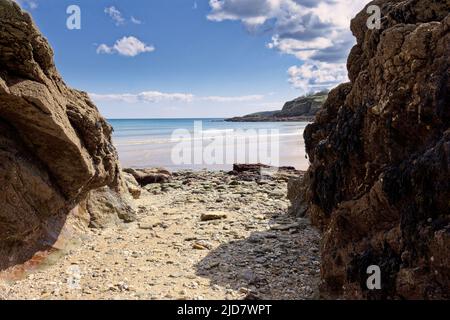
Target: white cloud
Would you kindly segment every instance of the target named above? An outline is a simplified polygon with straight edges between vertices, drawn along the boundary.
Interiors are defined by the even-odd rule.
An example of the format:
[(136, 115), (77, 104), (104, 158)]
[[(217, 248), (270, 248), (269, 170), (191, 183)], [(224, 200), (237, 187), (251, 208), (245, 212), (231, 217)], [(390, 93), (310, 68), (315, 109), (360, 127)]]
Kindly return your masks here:
[(139, 25), (142, 24), (142, 21), (138, 19), (133, 16), (131, 17), (131, 21), (134, 25), (135, 24)]
[(156, 91), (147, 91), (136, 94), (125, 93), (123, 94), (102, 94), (90, 93), (91, 98), (97, 101), (117, 101), (127, 103), (137, 103), (141, 102), (146, 103), (155, 103), (165, 101), (172, 101), (191, 102), (194, 98), (193, 94), (177, 93), (164, 93)]
[[(108, 15), (109, 15), (116, 25), (117, 26), (121, 26), (126, 24), (128, 20), (128, 19), (124, 17), (121, 11), (114, 6), (104, 8), (104, 12)], [(141, 25), (142, 21), (133, 16), (131, 16), (129, 20), (132, 23), (137, 25)]]
[(111, 54), (116, 53), (123, 56), (132, 57), (136, 56), (142, 53), (151, 52), (155, 51), (155, 47), (152, 45), (148, 45), (144, 43), (135, 37), (131, 36), (127, 37), (123, 37), (122, 39), (117, 40), (113, 46), (109, 46), (105, 44), (100, 44), (97, 48), (97, 54)]
[(190, 94), (180, 93), (164, 93), (156, 91), (146, 91), (148, 92), (143, 92), (137, 95), (138, 100), (140, 101), (152, 103), (158, 102), (166, 100), (173, 101), (190, 102), (194, 99), (194, 95)]
[(334, 63), (322, 62), (308, 61), (300, 66), (292, 66), (288, 71), (289, 77), (289, 81), (294, 87), (298, 89), (304, 94), (312, 92), (316, 92), (333, 87), (337, 84), (348, 81), (346, 64), (342, 63)]
[[(350, 30), (350, 20), (371, 0), (209, 0), (211, 11), (207, 18), (211, 21), (219, 21), (230, 20), (239, 21), (250, 31), (261, 30), (272, 33), (272, 40), (267, 44), (268, 48), (276, 50), (284, 54), (293, 55), (303, 62), (307, 62), (306, 66), (293, 67), (289, 73), (294, 69), (304, 75), (290, 78), (291, 82), (304, 89), (304, 85), (326, 85), (321, 79), (306, 79), (306, 74), (312, 77), (319, 76), (319, 72), (305, 72), (319, 67), (337, 66), (335, 81), (342, 79), (342, 65), (345, 61), (351, 48), (355, 42)], [(328, 87), (338, 84), (330, 80)], [(312, 86), (310, 91), (314, 91)]]
[(115, 23), (118, 26), (125, 24), (125, 18), (123, 18), (122, 14), (116, 7), (112, 6), (104, 9), (104, 12), (110, 16), (111, 18)]
[(201, 97), (201, 100), (215, 102), (221, 103), (226, 102), (244, 102), (261, 100), (265, 97), (262, 95), (247, 95), (245, 96), (213, 96)]
[(303, 60), (309, 59), (315, 55), (318, 51), (330, 48), (333, 46), (333, 42), (328, 38), (322, 37), (318, 37), (309, 41), (306, 41), (289, 38), (281, 38), (281, 40), (279, 36), (274, 36), (271, 43), (266, 46), (271, 49), (277, 49), (282, 52), (288, 54), (295, 55), (298, 59)]
[(97, 47), (97, 54), (112, 54), (113, 52), (113, 48), (106, 45), (107, 44), (102, 44)]
[(245, 102), (258, 101), (264, 99), (263, 95), (228, 96), (198, 96), (188, 93), (165, 93), (157, 91), (147, 91), (135, 94), (126, 93), (118, 94), (102, 94), (90, 93), (91, 98), (97, 101), (115, 101), (127, 103), (156, 103), (166, 101), (175, 101), (188, 103), (195, 101), (206, 101), (218, 103), (241, 102)]

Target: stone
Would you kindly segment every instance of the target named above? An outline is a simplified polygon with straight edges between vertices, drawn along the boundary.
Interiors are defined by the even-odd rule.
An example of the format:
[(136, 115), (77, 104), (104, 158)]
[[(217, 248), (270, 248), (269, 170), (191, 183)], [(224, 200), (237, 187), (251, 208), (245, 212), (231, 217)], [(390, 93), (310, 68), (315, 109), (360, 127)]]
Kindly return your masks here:
[(134, 199), (139, 199), (141, 195), (142, 191), (140, 186), (138, 182), (136, 180), (133, 175), (129, 174), (130, 173), (123, 172), (122, 176), (123, 176), (125, 184), (128, 189), (129, 193), (131, 194)]
[(204, 222), (209, 221), (220, 220), (225, 219), (227, 218), (227, 214), (222, 212), (208, 212), (210, 213), (205, 213), (201, 215), (200, 220)]
[[(168, 171), (164, 169), (160, 168), (144, 169), (136, 169), (128, 168), (124, 170), (125, 172), (131, 174), (142, 187), (146, 186), (150, 184), (156, 184), (169, 183), (172, 179), (172, 174)], [(169, 186), (165, 186), (166, 189)]]
[(208, 250), (208, 248), (200, 244), (196, 243), (195, 243), (192, 245), (193, 249), (200, 250)]
[(90, 215), (90, 227), (99, 228), (105, 228), (114, 224), (120, 223), (122, 221), (129, 223), (136, 220), (136, 211), (132, 202), (124, 196), (121, 196), (108, 187), (102, 187), (104, 188), (97, 189), (88, 194), (86, 205), (87, 210)]
[(144, 230), (153, 230), (153, 224), (143, 223), (139, 223), (139, 229)]

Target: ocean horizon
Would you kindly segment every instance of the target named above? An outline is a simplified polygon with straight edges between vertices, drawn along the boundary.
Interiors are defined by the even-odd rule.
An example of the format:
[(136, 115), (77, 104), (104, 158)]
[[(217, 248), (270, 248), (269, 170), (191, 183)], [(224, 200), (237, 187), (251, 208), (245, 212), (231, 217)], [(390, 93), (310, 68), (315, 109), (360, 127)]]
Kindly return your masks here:
[[(152, 119), (107, 119), (114, 129), (113, 136), (113, 142), (118, 151), (120, 160), (123, 166), (134, 168), (163, 167), (175, 171), (184, 169), (197, 170), (231, 170), (233, 163), (252, 163), (251, 154), (263, 152), (261, 144), (255, 141), (275, 141), (278, 145), (277, 149), (273, 148), (269, 151), (271, 155), (271, 161), (256, 161), (264, 164), (295, 167), (300, 170), (305, 170), (310, 166), (306, 156), (303, 136), (303, 132), (308, 122), (226, 122), (224, 118), (154, 118)], [(231, 152), (235, 153), (235, 161), (217, 161), (213, 163), (206, 161), (202, 162), (182, 163), (174, 162), (173, 157), (174, 148), (181, 143), (185, 145), (192, 144), (194, 152), (204, 152), (204, 149), (214, 141), (223, 141), (224, 157)], [(179, 140), (174, 139), (174, 134), (181, 131), (189, 135)], [(195, 130), (196, 124), (201, 126), (201, 136)], [(226, 135), (231, 138), (225, 140)], [(242, 154), (245, 148), (246, 155)]]

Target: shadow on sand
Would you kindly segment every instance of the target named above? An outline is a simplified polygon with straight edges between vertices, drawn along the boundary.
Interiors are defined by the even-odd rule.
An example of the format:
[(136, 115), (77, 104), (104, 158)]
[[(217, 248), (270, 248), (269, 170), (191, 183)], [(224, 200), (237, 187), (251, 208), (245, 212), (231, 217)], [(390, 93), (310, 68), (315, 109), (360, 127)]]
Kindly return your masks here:
[(197, 275), (210, 279), (212, 286), (217, 285), (234, 290), (240, 291), (245, 299), (292, 299), (296, 300), (305, 299), (311, 299), (315, 297), (320, 276), (319, 237), (317, 231), (312, 228), (306, 219), (297, 220), (284, 214), (271, 214), (270, 224), (272, 229), (262, 232), (254, 232), (247, 238), (233, 241), (223, 244), (211, 252), (201, 261), (196, 266)]

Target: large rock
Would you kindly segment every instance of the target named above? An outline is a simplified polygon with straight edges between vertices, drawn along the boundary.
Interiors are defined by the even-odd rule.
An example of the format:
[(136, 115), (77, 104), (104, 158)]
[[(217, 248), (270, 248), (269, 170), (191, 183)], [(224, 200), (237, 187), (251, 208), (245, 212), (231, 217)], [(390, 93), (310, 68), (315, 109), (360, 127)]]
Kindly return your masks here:
[[(351, 26), (358, 43), (352, 50), (348, 60), (350, 83), (344, 84), (333, 90), (315, 122), (307, 128), (304, 135), (311, 164), (307, 177), (307, 200), (309, 204), (309, 214), (315, 224), (323, 230), (322, 261), (322, 293), (326, 296), (352, 298), (382, 298), (431, 299), (450, 298), (450, 117), (450, 0), (379, 0), (371, 3), (382, 7), (382, 30), (368, 30), (366, 23), (368, 16), (365, 9), (352, 21)], [(367, 269), (371, 265), (379, 265), (382, 273), (382, 290), (367, 290)]]
[(86, 197), (91, 191), (105, 186), (118, 193), (122, 192), (122, 183), (116, 151), (111, 142), (111, 128), (102, 117), (86, 93), (71, 89), (66, 86), (54, 65), (52, 49), (40, 33), (27, 13), (22, 12), (17, 4), (9, 0), (0, 0), (0, 186), (0, 269), (28, 260), (36, 251), (51, 247), (57, 240), (71, 215), (84, 217), (86, 213)]

